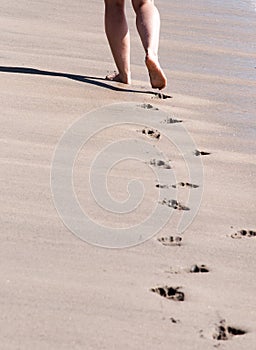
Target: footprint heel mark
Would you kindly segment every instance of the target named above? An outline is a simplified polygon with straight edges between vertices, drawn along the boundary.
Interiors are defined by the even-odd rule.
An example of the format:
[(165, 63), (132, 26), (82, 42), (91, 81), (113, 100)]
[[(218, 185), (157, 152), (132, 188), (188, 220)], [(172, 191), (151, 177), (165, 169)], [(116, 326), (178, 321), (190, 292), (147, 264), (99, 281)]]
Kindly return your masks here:
[(161, 134), (160, 133), (158, 130), (145, 127), (142, 131), (141, 130), (142, 134), (146, 135), (152, 138), (159, 139), (160, 139)]
[(209, 155), (212, 153), (203, 151), (195, 150), (194, 153), (195, 156), (202, 156)]
[(170, 124), (181, 123), (184, 121), (182, 120), (176, 119), (171, 117), (167, 117), (169, 118), (164, 119), (161, 123)]
[(171, 164), (170, 166), (169, 162), (164, 162), (166, 161), (162, 160), (151, 159), (149, 163), (151, 165), (157, 167), (163, 168), (168, 170), (171, 169)]
[(154, 292), (167, 299), (173, 300), (176, 301), (184, 301), (185, 299), (185, 294), (181, 291), (180, 290), (181, 287), (172, 287), (165, 286), (161, 287), (151, 288), (150, 291)]
[(180, 182), (174, 185), (171, 186), (174, 188), (181, 187), (185, 188), (184, 187), (194, 188), (198, 188), (199, 186), (200, 185), (193, 184), (186, 182)]
[(226, 324), (226, 320), (224, 319), (220, 321), (220, 322), (217, 326), (216, 324), (216, 329), (214, 333), (213, 334), (213, 339), (220, 340), (228, 340), (232, 339), (233, 336), (243, 335), (247, 333), (247, 331), (237, 328), (229, 326)]
[(182, 238), (183, 237), (177, 236), (168, 236), (164, 237), (160, 237), (156, 239), (163, 245), (166, 246), (181, 246)]
[(203, 264), (199, 265), (195, 264), (196, 265), (192, 265), (189, 272), (192, 273), (208, 273), (209, 271), (208, 267), (207, 266)]
[(158, 111), (159, 109), (156, 107), (155, 107), (152, 105), (148, 103), (145, 103), (137, 106), (145, 109), (154, 110)]
[(166, 205), (171, 208), (178, 210), (189, 211), (190, 209), (191, 208), (187, 207), (176, 200), (170, 199), (171, 200), (163, 199), (160, 203), (160, 204), (165, 205)]
[(238, 231), (232, 234), (231, 233), (231, 238), (235, 239), (239, 239), (245, 237), (250, 237), (248, 238), (255, 237), (256, 237), (256, 231), (250, 230), (248, 230), (242, 229)]

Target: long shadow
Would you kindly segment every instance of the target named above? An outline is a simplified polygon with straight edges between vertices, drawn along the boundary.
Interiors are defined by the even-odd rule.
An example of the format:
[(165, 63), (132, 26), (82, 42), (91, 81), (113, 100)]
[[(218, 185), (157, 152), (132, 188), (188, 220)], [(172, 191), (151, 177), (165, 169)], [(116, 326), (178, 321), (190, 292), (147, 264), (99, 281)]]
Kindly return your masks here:
[(111, 90), (121, 92), (126, 92), (144, 94), (150, 94), (158, 97), (164, 99), (172, 97), (164, 94), (152, 91), (147, 91), (130, 89), (117, 87), (106, 83), (105, 79), (97, 77), (89, 76), (85, 76), (73, 74), (57, 72), (46, 71), (32, 68), (24, 67), (14, 67), (0, 66), (0, 72), (12, 73), (37, 75), (48, 76), (62, 77), (81, 82), (94, 85), (100, 87)]

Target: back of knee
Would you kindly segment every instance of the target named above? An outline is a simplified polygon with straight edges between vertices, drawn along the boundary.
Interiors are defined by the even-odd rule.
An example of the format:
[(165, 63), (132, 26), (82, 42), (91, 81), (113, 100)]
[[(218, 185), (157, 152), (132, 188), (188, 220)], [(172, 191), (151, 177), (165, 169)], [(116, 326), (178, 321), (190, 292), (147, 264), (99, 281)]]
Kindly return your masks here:
[(133, 7), (136, 13), (139, 10), (143, 5), (148, 4), (154, 5), (154, 0), (132, 0)]

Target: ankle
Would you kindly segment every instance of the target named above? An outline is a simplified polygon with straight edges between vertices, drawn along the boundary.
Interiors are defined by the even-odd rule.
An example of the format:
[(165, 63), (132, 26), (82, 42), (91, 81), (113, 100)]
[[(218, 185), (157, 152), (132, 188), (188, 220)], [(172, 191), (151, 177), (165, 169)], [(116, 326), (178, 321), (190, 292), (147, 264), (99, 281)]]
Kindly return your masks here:
[(153, 58), (157, 60), (158, 60), (158, 56), (156, 52), (155, 52), (151, 49), (147, 49), (145, 50), (146, 56), (145, 54), (145, 59), (149, 58)]
[(126, 84), (130, 84), (131, 82), (131, 73), (129, 72), (119, 72), (119, 76), (122, 82)]

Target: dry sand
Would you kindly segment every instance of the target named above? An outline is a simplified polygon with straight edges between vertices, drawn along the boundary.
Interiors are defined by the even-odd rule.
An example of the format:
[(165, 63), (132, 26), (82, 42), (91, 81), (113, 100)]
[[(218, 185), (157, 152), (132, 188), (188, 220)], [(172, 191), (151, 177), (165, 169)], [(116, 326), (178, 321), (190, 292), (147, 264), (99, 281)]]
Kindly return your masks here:
[[(33, 2), (15, 1), (1, 3), (0, 39), (1, 137), (1, 216), (0, 289), (0, 349), (162, 349), (254, 349), (256, 342), (255, 263), (256, 237), (232, 239), (230, 235), (240, 229), (256, 229), (255, 214), (256, 207), (255, 78), (255, 14), (251, 1), (232, 8), (233, 2), (192, 1), (183, 5), (177, 1), (157, 1), (162, 17), (160, 60), (170, 82), (165, 92), (172, 95), (172, 99), (153, 99), (143, 61), (143, 52), (135, 31), (134, 18), (129, 5), (128, 12), (132, 35), (132, 55), (133, 85), (129, 87), (100, 79), (114, 68), (103, 30), (103, 1), (78, 1), (70, 5), (69, 1)], [(183, 124), (194, 139), (198, 149), (211, 152), (209, 156), (203, 157), (204, 181), (203, 196), (200, 209), (193, 222), (183, 234), (181, 246), (164, 246), (156, 238), (177, 236), (176, 228), (180, 215), (178, 211), (158, 235), (145, 243), (129, 249), (113, 250), (98, 248), (81, 241), (64, 226), (54, 207), (50, 184), (51, 161), (59, 139), (71, 123), (92, 110), (115, 102), (150, 103), (177, 119), (183, 120)], [(100, 148), (101, 140), (96, 138), (89, 148), (90, 152), (81, 155), (76, 178), (76, 188), (81, 201), (93, 215), (98, 214), (84, 192), (83, 168), (88, 172), (88, 159)], [(246, 334), (219, 341), (212, 338), (216, 327), (223, 318), (229, 326), (244, 330)], [(154, 293), (149, 289), (166, 285), (180, 288), (185, 294), (185, 301), (169, 300)], [(122, 166), (110, 178), (110, 187), (122, 200), (123, 180)], [(194, 264), (205, 264), (211, 272), (193, 274), (186, 271)], [(174, 154), (170, 154), (176, 172), (182, 174), (182, 163)], [(105, 136), (112, 143), (118, 134), (115, 129)], [(153, 181), (151, 175), (144, 175), (146, 187)], [(134, 131), (135, 137), (143, 137)], [(188, 181), (180, 176), (179, 181)], [(153, 198), (150, 193), (147, 203)]]

